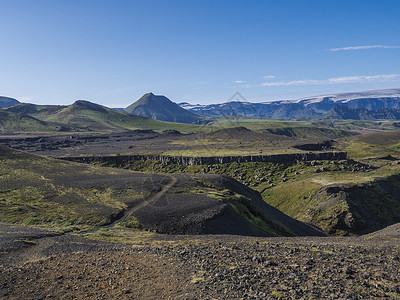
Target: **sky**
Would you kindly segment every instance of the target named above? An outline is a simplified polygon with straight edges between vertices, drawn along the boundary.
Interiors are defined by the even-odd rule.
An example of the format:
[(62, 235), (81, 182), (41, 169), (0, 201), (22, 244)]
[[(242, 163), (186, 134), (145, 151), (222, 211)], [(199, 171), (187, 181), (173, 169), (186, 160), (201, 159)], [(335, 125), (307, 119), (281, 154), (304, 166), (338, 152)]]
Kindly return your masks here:
[(400, 1), (395, 0), (218, 0), (38, 0), (0, 0), (1, 23), (0, 32), (0, 95), (16, 98), (20, 101), (38, 104), (70, 104), (79, 99), (91, 101), (110, 107), (126, 107), (148, 92), (164, 95), (173, 101), (206, 104), (227, 102), (237, 91), (250, 102), (295, 99), (323, 94), (393, 88), (400, 88)]

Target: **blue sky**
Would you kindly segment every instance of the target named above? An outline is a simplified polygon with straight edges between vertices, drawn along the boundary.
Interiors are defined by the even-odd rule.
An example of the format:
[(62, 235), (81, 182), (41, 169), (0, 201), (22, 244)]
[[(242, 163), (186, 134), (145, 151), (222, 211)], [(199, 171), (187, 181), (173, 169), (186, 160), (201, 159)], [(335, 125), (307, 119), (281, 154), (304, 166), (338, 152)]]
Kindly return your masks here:
[(226, 102), (237, 90), (249, 101), (257, 102), (297, 98), (337, 92), (357, 91), (400, 87), (400, 1), (396, 0), (301, 0), (294, 1), (276, 0), (229, 1), (187, 0), (139, 1), (81, 0), (0, 0), (0, 9), (2, 16), (0, 35), (0, 95), (15, 97), (21, 101), (39, 104), (69, 104), (78, 99), (84, 99), (111, 107), (126, 107), (147, 92), (165, 95), (175, 102), (206, 103)]

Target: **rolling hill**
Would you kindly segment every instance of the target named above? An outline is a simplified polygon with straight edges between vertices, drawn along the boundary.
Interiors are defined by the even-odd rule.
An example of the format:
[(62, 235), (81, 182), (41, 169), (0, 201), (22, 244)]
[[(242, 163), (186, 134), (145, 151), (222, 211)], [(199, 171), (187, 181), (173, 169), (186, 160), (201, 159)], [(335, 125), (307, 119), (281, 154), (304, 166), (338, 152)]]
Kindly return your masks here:
[(130, 114), (135, 115), (147, 117), (153, 119), (170, 122), (186, 123), (199, 124), (203, 123), (205, 118), (194, 113), (188, 111), (184, 109), (164, 96), (156, 95), (152, 93), (147, 93), (138, 100), (126, 108), (125, 107), (125, 111)]
[(84, 100), (79, 100), (69, 106), (51, 105), (39, 105), (22, 103), (2, 109), (5, 112), (32, 117), (41, 121), (62, 126), (67, 130), (76, 131), (118, 131), (138, 129), (150, 129), (162, 131), (168, 129), (173, 129), (185, 132), (193, 130), (195, 125), (172, 123), (164, 122), (139, 116), (131, 115), (122, 111), (118, 111)]
[(5, 111), (0, 111), (0, 132), (4, 132), (8, 133), (15, 132), (50, 132), (64, 130), (65, 128), (61, 125), (53, 124), (43, 121), (37, 119), (31, 116)]
[(8, 97), (0, 96), (0, 107), (5, 107), (14, 105), (19, 103), (19, 101), (13, 98)]

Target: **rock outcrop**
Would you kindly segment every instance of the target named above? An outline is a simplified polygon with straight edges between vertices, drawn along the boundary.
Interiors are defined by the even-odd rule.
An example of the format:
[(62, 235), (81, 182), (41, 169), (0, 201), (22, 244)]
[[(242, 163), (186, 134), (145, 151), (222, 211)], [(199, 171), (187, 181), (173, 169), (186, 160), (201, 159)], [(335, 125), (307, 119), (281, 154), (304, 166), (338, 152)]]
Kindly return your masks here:
[(112, 162), (117, 165), (126, 163), (130, 161), (141, 160), (152, 160), (161, 161), (164, 165), (177, 164), (185, 166), (192, 165), (205, 165), (229, 163), (235, 162), (239, 163), (248, 162), (281, 162), (302, 161), (325, 160), (343, 160), (347, 159), (347, 152), (333, 151), (331, 152), (308, 152), (285, 154), (261, 155), (237, 156), (223, 156), (201, 157), (172, 156), (156, 155), (129, 155), (107, 156), (93, 156), (71, 157), (58, 157), (61, 159), (85, 163), (100, 162)]
[(332, 185), (323, 187), (314, 194), (309, 201), (318, 203), (306, 212), (301, 220), (319, 227), (327, 233), (331, 235), (344, 234), (364, 234), (383, 229), (387, 226), (400, 222), (400, 175), (385, 178), (381, 178), (369, 183), (356, 185), (350, 184), (344, 184)]

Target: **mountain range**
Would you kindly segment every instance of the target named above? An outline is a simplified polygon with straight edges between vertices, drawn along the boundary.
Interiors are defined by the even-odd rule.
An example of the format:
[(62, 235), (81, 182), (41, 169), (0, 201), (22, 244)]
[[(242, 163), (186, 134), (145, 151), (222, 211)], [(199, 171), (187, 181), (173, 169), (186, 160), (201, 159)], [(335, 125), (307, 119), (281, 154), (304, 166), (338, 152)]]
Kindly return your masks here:
[(369, 110), (365, 108), (354, 108), (344, 105), (336, 105), (330, 110), (322, 115), (319, 119), (333, 119), (342, 120), (346, 119), (359, 120), (400, 120), (400, 109), (393, 108), (391, 109), (385, 107), (373, 110)]
[[(384, 108), (389, 110), (396, 109), (400, 109), (400, 89), (387, 89), (385, 90), (379, 90), (351, 93), (343, 93), (304, 98), (296, 100), (286, 100), (258, 103), (253, 103), (241, 101), (231, 101), (226, 103), (205, 105), (198, 104), (194, 105), (184, 102), (178, 104), (183, 108), (192, 112), (212, 117), (235, 116), (284, 119), (324, 119), (332, 115), (335, 112), (328, 112), (338, 105), (354, 109), (364, 109), (368, 111), (378, 110)], [(386, 111), (386, 114), (375, 113), (369, 114), (368, 119), (376, 119), (390, 115), (391, 117), (396, 116), (396, 112)]]
[[(87, 101), (79, 100), (70, 105), (38, 105), (27, 103), (20, 103), (15, 99), (7, 97), (0, 97), (0, 131), (67, 131), (71, 130), (112, 131), (117, 131), (129, 129), (144, 129), (163, 130), (168, 129), (185, 130), (194, 124), (206, 123), (215, 118), (228, 116), (304, 120), (348, 119), (361, 120), (400, 120), (400, 88), (352, 93), (344, 93), (304, 98), (296, 100), (287, 100), (259, 103), (253, 103), (241, 101), (233, 101), (221, 104), (199, 105), (192, 105), (188, 103), (182, 103), (176, 104), (164, 96), (147, 93), (126, 108), (117, 110)], [(172, 123), (190, 123), (176, 125)]]
[(123, 111), (119, 111), (97, 104), (83, 100), (79, 100), (70, 105), (38, 105), (26, 103), (19, 103), (15, 105), (1, 108), (0, 113), (0, 131), (86, 131), (118, 131), (140, 129), (165, 130), (170, 129), (181, 130), (185, 131), (186, 127), (191, 125), (169, 123), (140, 116), (131, 115)]

